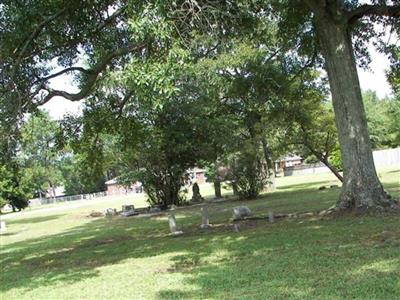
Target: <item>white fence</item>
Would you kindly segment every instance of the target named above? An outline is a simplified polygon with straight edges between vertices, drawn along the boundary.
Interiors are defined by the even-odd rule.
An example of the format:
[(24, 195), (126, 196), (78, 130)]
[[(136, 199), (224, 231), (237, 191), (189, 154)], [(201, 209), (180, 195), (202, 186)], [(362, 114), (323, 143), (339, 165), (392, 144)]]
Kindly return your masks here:
[(68, 196), (64, 196), (53, 198), (38, 198), (32, 199), (31, 198), (29, 206), (34, 206), (50, 204), (57, 203), (74, 201), (81, 200), (89, 200), (98, 198), (105, 197), (107, 196), (107, 192), (98, 192), (100, 193), (85, 194)]
[[(87, 201), (104, 198), (109, 198), (125, 196), (143, 195), (143, 193), (135, 193), (135, 191), (126, 192), (122, 192), (109, 194), (105, 191), (103, 192), (93, 193), (89, 194), (85, 194), (66, 196), (59, 197), (53, 198), (37, 198), (29, 200), (29, 207), (34, 207), (44, 205), (59, 203), (76, 201), (83, 200), (89, 200)], [(2, 209), (2, 211), (11, 211), (12, 207), (7, 204)]]
[(31, 199), (30, 202), (29, 206), (33, 206), (50, 204), (66, 202), (82, 200), (91, 200), (108, 197), (106, 198), (125, 196), (129, 196), (142, 194), (144, 193), (137, 193), (134, 191), (125, 192), (123, 191), (116, 193), (108, 194), (106, 190), (103, 192), (94, 193), (88, 194), (74, 195), (70, 196), (65, 196), (53, 198)]
[[(373, 151), (373, 156), (375, 167), (379, 168), (384, 167), (396, 167), (400, 168), (400, 148), (396, 148), (394, 149), (389, 149), (379, 150)], [(301, 165), (286, 169), (284, 172), (284, 176), (291, 176), (312, 174), (323, 173), (327, 173), (331, 172), (327, 167), (321, 164), (314, 165)]]
[(304, 165), (300, 165), (292, 167), (286, 168), (284, 171), (284, 176), (290, 176), (303, 175), (312, 174), (327, 173), (332, 172), (326, 166), (321, 163), (321, 164)]
[(387, 167), (391, 166), (396, 167), (400, 167), (400, 148), (396, 148), (394, 149), (387, 149), (375, 151), (373, 153), (374, 162), (376, 167)]

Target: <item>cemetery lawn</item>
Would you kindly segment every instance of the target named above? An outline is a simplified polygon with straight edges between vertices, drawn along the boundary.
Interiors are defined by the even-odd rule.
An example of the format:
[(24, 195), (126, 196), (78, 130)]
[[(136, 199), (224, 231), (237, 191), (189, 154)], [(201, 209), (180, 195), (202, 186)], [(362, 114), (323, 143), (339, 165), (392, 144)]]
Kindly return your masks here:
[[(91, 210), (107, 207), (121, 208), (121, 204), (145, 205), (142, 198), (131, 199), (127, 198), (109, 200), (89, 205), (60, 210), (36, 209), (5, 220), (9, 229), (1, 235), (0, 260), (0, 299), (226, 299), (400, 299), (400, 215), (361, 216), (348, 215), (332, 218), (313, 216), (278, 221), (272, 224), (264, 220), (243, 221), (239, 232), (235, 232), (230, 221), (232, 207), (242, 204), (249, 206), (256, 216), (266, 215), (270, 209), (277, 213), (297, 213), (319, 211), (333, 205), (339, 193), (339, 187), (317, 190), (322, 185), (330, 186), (338, 183), (331, 174), (277, 179), (278, 190), (253, 201), (241, 201), (230, 198), (224, 202), (209, 204), (210, 221), (214, 226), (209, 230), (200, 230), (200, 206), (183, 207), (176, 211), (178, 224), (185, 233), (177, 237), (170, 237), (166, 215), (149, 218), (131, 218), (114, 217), (109, 219), (88, 217)], [(400, 169), (379, 171), (386, 189), (395, 197), (400, 198)], [(207, 194), (213, 191), (209, 188), (200, 190)]]

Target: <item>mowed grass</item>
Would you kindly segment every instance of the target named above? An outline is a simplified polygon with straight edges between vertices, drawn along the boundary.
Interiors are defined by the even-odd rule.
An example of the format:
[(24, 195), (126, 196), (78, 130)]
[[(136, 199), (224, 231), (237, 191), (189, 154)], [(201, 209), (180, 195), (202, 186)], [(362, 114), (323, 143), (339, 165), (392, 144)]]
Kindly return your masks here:
[[(400, 215), (364, 216), (351, 215), (332, 218), (307, 217), (278, 221), (272, 224), (264, 220), (241, 221), (239, 232), (235, 231), (230, 220), (232, 207), (243, 204), (248, 205), (255, 215), (263, 216), (270, 210), (288, 213), (318, 211), (334, 204), (340, 191), (339, 186), (319, 191), (318, 187), (339, 184), (330, 174), (279, 178), (277, 191), (251, 201), (241, 201), (229, 198), (221, 203), (209, 203), (210, 218), (213, 228), (209, 230), (200, 230), (200, 206), (180, 207), (176, 212), (177, 220), (185, 234), (177, 237), (169, 236), (168, 222), (165, 214), (150, 218), (92, 218), (87, 216), (91, 210), (112, 207), (120, 208), (122, 204), (146, 205), (143, 198), (125, 198), (93, 202), (83, 206), (51, 211), (43, 209), (30, 214), (26, 212), (7, 220), (8, 231), (1, 235), (0, 266), (0, 299), (240, 299), (400, 299)], [(400, 198), (400, 169), (378, 172), (386, 188), (395, 197)], [(201, 187), (203, 194), (211, 198), (212, 187)]]

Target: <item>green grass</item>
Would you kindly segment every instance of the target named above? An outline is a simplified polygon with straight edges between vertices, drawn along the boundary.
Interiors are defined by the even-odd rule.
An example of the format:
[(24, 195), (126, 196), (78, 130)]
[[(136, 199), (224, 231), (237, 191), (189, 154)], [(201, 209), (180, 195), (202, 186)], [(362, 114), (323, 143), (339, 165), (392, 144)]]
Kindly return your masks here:
[[(214, 226), (209, 231), (200, 230), (200, 206), (180, 208), (176, 212), (178, 223), (185, 233), (178, 237), (170, 237), (166, 215), (149, 218), (93, 218), (87, 217), (91, 210), (112, 207), (120, 208), (121, 204), (134, 203), (137, 207), (146, 205), (143, 198), (128, 198), (97, 201), (83, 206), (67, 209), (48, 211), (38, 209), (31, 213), (27, 211), (7, 220), (8, 231), (1, 235), (0, 266), (0, 299), (265, 299), (400, 299), (400, 215), (372, 216), (348, 216), (321, 219), (315, 217), (285, 220), (270, 224), (262, 220), (241, 222), (239, 232), (234, 231), (229, 220), (232, 207), (242, 204), (248, 205), (255, 215), (264, 215), (271, 209), (276, 212), (299, 212), (318, 211), (333, 205), (341, 189), (335, 188), (319, 191), (318, 186), (338, 184), (330, 174), (301, 177), (279, 178), (276, 192), (251, 201), (228, 200), (224, 202), (209, 204), (210, 218)], [(399, 170), (383, 170), (379, 175), (392, 196), (400, 197)], [(201, 191), (206, 196), (212, 195), (212, 188), (204, 186)]]

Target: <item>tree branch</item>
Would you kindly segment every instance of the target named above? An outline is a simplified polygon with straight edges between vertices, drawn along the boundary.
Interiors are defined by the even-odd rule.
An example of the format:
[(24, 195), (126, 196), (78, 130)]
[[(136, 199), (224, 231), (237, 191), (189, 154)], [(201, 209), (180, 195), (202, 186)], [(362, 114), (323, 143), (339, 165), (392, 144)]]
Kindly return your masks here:
[[(35, 29), (25, 41), (25, 44), (24, 42), (22, 47), (21, 43), (17, 48), (15, 48), (13, 52), (15, 53), (19, 52), (18, 56), (16, 61), (16, 65), (19, 65), (21, 61), (23, 56), (27, 49), (29, 45), (34, 39), (38, 37), (40, 33), (46, 25), (57, 18), (61, 15), (66, 11), (65, 7), (58, 12), (42, 21)], [(20, 52), (19, 50), (21, 48)]]
[(54, 97), (58, 96), (62, 97), (71, 101), (77, 101), (81, 100), (90, 94), (92, 88), (96, 82), (99, 75), (109, 64), (113, 59), (130, 53), (134, 51), (139, 51), (143, 49), (146, 45), (145, 43), (139, 45), (133, 46), (131, 45), (124, 48), (121, 48), (114, 51), (105, 56), (105, 57), (90, 70), (77, 67), (68, 68), (57, 73), (49, 76), (47, 76), (53, 78), (57, 76), (73, 70), (77, 70), (83, 72), (87, 74), (87, 78), (81, 90), (77, 93), (71, 93), (64, 91), (52, 89), (48, 87), (44, 89), (48, 91), (48, 94), (34, 104), (38, 105), (42, 105), (48, 102)]
[(312, 55), (304, 65), (304, 66), (301, 67), (300, 70), (295, 73), (292, 78), (290, 78), (286, 84), (282, 87), (285, 87), (292, 83), (307, 69), (313, 66), (315, 63), (318, 57), (318, 53), (315, 49)]
[(89, 70), (82, 67), (70, 67), (63, 70), (45, 77), (39, 79), (38, 81), (40, 82), (44, 82), (56, 77), (57, 77), (66, 73), (77, 71), (84, 73), (89, 75), (92, 71), (93, 70)]
[(123, 14), (127, 7), (127, 5), (124, 5), (118, 9), (102, 23), (98, 25), (95, 32), (99, 32), (100, 31), (118, 17)]
[(349, 23), (353, 23), (362, 18), (366, 16), (383, 16), (396, 18), (400, 17), (400, 5), (394, 5), (390, 6), (384, 5), (374, 5), (364, 4), (348, 12), (347, 13), (347, 18)]
[(116, 120), (120, 119), (122, 116), (123, 110), (129, 99), (133, 96), (133, 92), (131, 91), (129, 91), (124, 97), (121, 102), (120, 106), (119, 107), (118, 114), (116, 118)]

